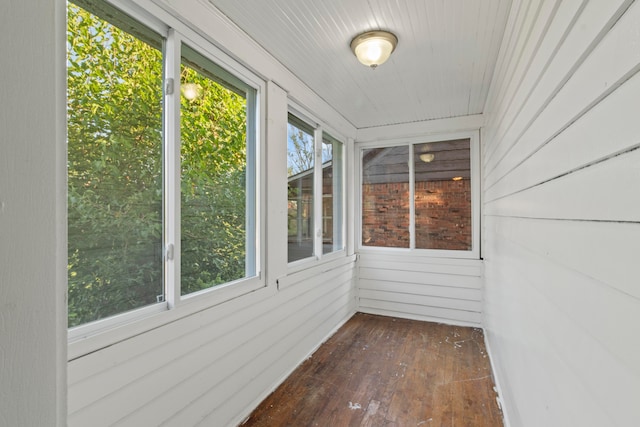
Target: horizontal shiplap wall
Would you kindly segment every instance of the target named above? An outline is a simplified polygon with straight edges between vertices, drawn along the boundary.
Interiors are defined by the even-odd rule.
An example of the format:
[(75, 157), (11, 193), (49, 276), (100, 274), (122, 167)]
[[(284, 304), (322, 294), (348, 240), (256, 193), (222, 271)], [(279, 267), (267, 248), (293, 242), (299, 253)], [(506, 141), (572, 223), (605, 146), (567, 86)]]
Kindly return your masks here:
[(484, 325), (508, 420), (512, 426), (628, 426), (640, 424), (640, 366), (640, 346), (635, 338), (640, 335), (640, 91), (640, 1), (535, 1), (515, 0), (513, 4), (485, 113), (486, 126), (483, 130), (485, 302)]
[(482, 293), (482, 261), (478, 260), (450, 259), (392, 255), (387, 253), (383, 254), (361, 253), (357, 264), (358, 276), (358, 309), (362, 312), (461, 325), (477, 326), (481, 325)]
[(231, 426), (239, 423), (260, 401), (325, 339), (355, 312), (356, 302), (353, 281), (355, 256), (333, 262), (330, 270), (321, 265), (287, 276), (288, 286), (276, 293), (260, 291), (209, 309), (75, 360), (69, 363), (69, 426)]

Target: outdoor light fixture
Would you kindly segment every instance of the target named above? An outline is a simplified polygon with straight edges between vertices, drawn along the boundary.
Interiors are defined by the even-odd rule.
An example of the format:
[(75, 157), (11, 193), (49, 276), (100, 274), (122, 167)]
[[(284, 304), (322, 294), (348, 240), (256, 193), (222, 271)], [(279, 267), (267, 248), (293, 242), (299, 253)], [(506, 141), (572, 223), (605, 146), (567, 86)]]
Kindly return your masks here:
[(181, 84), (181, 90), (182, 94), (187, 100), (192, 101), (199, 97), (201, 92), (201, 88), (200, 85), (193, 83), (183, 83), (185, 84)]
[(352, 40), (350, 45), (353, 52), (361, 63), (374, 69), (386, 61), (395, 49), (398, 41), (397, 37), (392, 33), (384, 31), (368, 31), (357, 36)]
[(421, 160), (426, 163), (428, 163), (432, 162), (435, 158), (435, 154), (431, 153), (424, 153), (419, 155), (420, 160)]

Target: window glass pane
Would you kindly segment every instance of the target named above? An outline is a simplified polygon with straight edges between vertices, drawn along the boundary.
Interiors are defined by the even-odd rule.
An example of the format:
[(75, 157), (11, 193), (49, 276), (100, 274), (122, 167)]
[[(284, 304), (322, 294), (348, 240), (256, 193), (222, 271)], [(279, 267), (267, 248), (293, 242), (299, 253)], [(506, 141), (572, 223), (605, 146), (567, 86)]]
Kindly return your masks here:
[(410, 243), (409, 170), (408, 164), (409, 158), (409, 146), (398, 146), (363, 150), (362, 167), (362, 246), (368, 246), (409, 248)]
[(291, 115), (288, 126), (287, 157), (288, 195), (288, 261), (290, 262), (314, 256), (314, 241), (313, 236), (314, 232), (313, 215), (314, 155), (314, 145), (313, 130), (302, 123)]
[(253, 196), (247, 190), (247, 95), (232, 83), (220, 77), (219, 67), (206, 58), (187, 46), (182, 46), (181, 89), (181, 295), (187, 294), (246, 277), (253, 267), (246, 264), (247, 252), (253, 249), (247, 247), (247, 235), (253, 235), (253, 213), (247, 214), (247, 200)]
[(323, 253), (329, 253), (343, 249), (342, 228), (343, 221), (342, 216), (343, 207), (342, 186), (343, 178), (342, 173), (343, 145), (339, 142), (329, 138), (324, 138), (322, 145), (322, 211)]
[[(110, 23), (73, 4), (68, 3), (67, 51), (68, 189), (68, 323), (71, 327), (137, 308), (163, 300), (162, 228), (162, 168), (163, 88), (162, 38), (105, 5), (93, 13), (109, 17)], [(144, 36), (145, 42), (130, 33), (133, 27)]]
[(452, 250), (472, 250), (471, 218), (470, 139), (457, 140), (425, 143), (414, 146), (416, 248)]

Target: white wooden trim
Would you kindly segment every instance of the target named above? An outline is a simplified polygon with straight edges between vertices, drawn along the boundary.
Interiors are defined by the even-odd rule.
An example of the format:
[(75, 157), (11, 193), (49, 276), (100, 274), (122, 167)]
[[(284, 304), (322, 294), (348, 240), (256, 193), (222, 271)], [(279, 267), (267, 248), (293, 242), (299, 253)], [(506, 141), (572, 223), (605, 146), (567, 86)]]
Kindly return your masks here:
[[(52, 7), (53, 17), (49, 16), (44, 17), (45, 22), (54, 21), (52, 39), (53, 49), (50, 45), (47, 50), (53, 53), (52, 70), (54, 95), (51, 101), (54, 110), (53, 145), (55, 151), (54, 164), (54, 180), (53, 192), (55, 199), (54, 223), (55, 243), (52, 249), (55, 258), (53, 271), (49, 271), (53, 289), (53, 297), (50, 301), (54, 311), (54, 351), (40, 351), (44, 358), (52, 357), (55, 382), (53, 386), (45, 379), (38, 377), (37, 388), (41, 390), (52, 390), (55, 394), (55, 420), (51, 420), (59, 427), (65, 426), (67, 422), (68, 360), (67, 330), (68, 322), (68, 257), (67, 168), (67, 62), (66, 58), (67, 42), (67, 3), (62, 0), (54, 0)], [(28, 31), (43, 40), (47, 38), (47, 33), (37, 26), (34, 16), (30, 16)], [(29, 404), (38, 410), (40, 405), (31, 392), (23, 376), (20, 388), (28, 397)], [(5, 358), (3, 364), (21, 375), (18, 367), (12, 364), (10, 359)], [(33, 324), (29, 323), (23, 331), (33, 334)], [(13, 46), (11, 35), (7, 40), (2, 31), (4, 43)], [(16, 108), (16, 103), (5, 103), (5, 108)], [(0, 200), (0, 214), (4, 213), (4, 200)], [(5, 341), (3, 331), (3, 345), (12, 346), (12, 340)], [(39, 63), (47, 62), (46, 58), (38, 57)], [(32, 6), (47, 14), (38, 4)], [(9, 49), (9, 56), (4, 55), (5, 62), (13, 54)], [(4, 420), (10, 423), (11, 418), (4, 415)], [(23, 56), (22, 50), (18, 47), (17, 54)], [(20, 304), (33, 303), (21, 299)], [(18, 145), (21, 138), (12, 138)], [(40, 298), (47, 299), (46, 293), (42, 293)], [(4, 412), (4, 406), (0, 403), (0, 412)], [(6, 30), (12, 35), (11, 25)], [(41, 99), (42, 94), (37, 91), (37, 97)], [(11, 302), (3, 298), (3, 300), (5, 304)], [(20, 99), (30, 100), (23, 95)], [(23, 336), (17, 338), (23, 343)], [(45, 133), (52, 134), (48, 128)], [(3, 394), (7, 389), (1, 387)], [(47, 139), (47, 146), (52, 142)], [(14, 401), (9, 399), (9, 406)], [(22, 417), (21, 422), (28, 422)], [(48, 422), (41, 419), (37, 422)], [(36, 26), (38, 31), (32, 31)], [(44, 259), (39, 261), (44, 265)], [(17, 282), (11, 284), (16, 287)], [(10, 395), (15, 396), (12, 390)]]
[[(415, 145), (408, 145), (408, 153), (409, 193), (409, 230), (410, 236), (409, 249), (414, 250), (416, 249), (416, 221), (415, 217), (416, 213), (415, 202), (415, 162), (414, 157)], [(363, 243), (360, 240), (360, 245)]]
[(264, 161), (264, 167), (261, 177), (264, 181), (265, 191), (262, 203), (266, 204), (265, 251), (265, 271), (268, 286), (276, 287), (278, 279), (286, 275), (287, 271), (287, 146), (287, 94), (285, 90), (273, 82), (267, 82), (266, 107), (266, 143)]
[(458, 314), (454, 310), (438, 309), (437, 315), (428, 315), (407, 309), (405, 305), (401, 305), (393, 304), (390, 310), (388, 304), (381, 304), (375, 303), (370, 306), (365, 306), (359, 305), (358, 312), (370, 314), (402, 318), (429, 322), (442, 323), (450, 325), (466, 327), (481, 327), (481, 322), (479, 313), (470, 313), (466, 319), (460, 319)]
[(323, 258), (323, 247), (322, 234), (323, 230), (322, 211), (322, 188), (323, 184), (322, 155), (323, 132), (321, 127), (317, 127), (314, 131), (314, 171), (313, 194), (313, 232), (314, 252), (319, 260)]
[(117, 315), (109, 318), (110, 322), (97, 322), (93, 324), (86, 324), (87, 328), (83, 330), (82, 326), (76, 330), (69, 330), (68, 361), (99, 350), (162, 326), (167, 325), (180, 319), (191, 316), (205, 309), (210, 308), (231, 300), (241, 295), (248, 301), (258, 295), (262, 298), (267, 298), (275, 292), (275, 287), (265, 287), (258, 279), (249, 280), (244, 287), (233, 284), (225, 289), (220, 289), (221, 293), (211, 292), (211, 289), (203, 291), (205, 295), (200, 295), (196, 298), (187, 298), (184, 303), (172, 310), (167, 310), (164, 304), (160, 304)]
[(510, 409), (504, 400), (503, 385), (504, 380), (501, 374), (502, 371), (498, 369), (496, 354), (493, 352), (488, 335), (490, 332), (483, 329), (483, 334), (485, 346), (491, 367), (492, 375), (495, 385), (495, 390), (497, 394), (496, 398), (499, 406), (502, 412), (504, 427), (511, 427), (511, 424), (509, 414)]
[(455, 132), (476, 130), (480, 128), (484, 125), (484, 116), (482, 114), (440, 119), (385, 126), (365, 128), (357, 129), (356, 143), (373, 142), (396, 141), (400, 139), (423, 138), (430, 135), (437, 134), (446, 134)]
[[(165, 185), (164, 206), (164, 270), (165, 298), (169, 309), (174, 308), (180, 303), (181, 253), (181, 213), (180, 152), (181, 139), (180, 122), (180, 79), (181, 37), (175, 30), (170, 29), (167, 38), (165, 48), (165, 85), (171, 78), (172, 82), (172, 93), (167, 93), (165, 86), (164, 96), (165, 109), (164, 114), (165, 125), (164, 156)], [(171, 245), (173, 256), (169, 257), (169, 253)]]
[[(478, 128), (474, 130), (445, 133), (435, 133), (417, 136), (408, 136), (404, 136), (389, 140), (378, 140), (370, 142), (359, 142), (355, 144), (357, 156), (354, 166), (358, 179), (354, 184), (354, 191), (357, 201), (355, 205), (356, 217), (354, 218), (357, 236), (355, 248), (358, 253), (375, 253), (400, 254), (410, 256), (419, 256), (453, 258), (480, 259), (480, 217), (481, 213), (480, 198), (481, 181), (480, 164), (480, 132)], [(413, 244), (408, 248), (394, 248), (362, 246), (362, 151), (369, 148), (390, 147), (409, 145), (409, 164), (411, 170), (413, 145), (415, 144), (458, 139), (470, 138), (470, 158), (472, 197), (472, 248), (468, 251), (423, 249), (415, 249)], [(415, 233), (415, 226), (411, 227), (414, 220), (412, 215), (410, 230), (412, 238)], [(410, 206), (414, 206), (412, 192), (410, 198)]]
[(356, 179), (359, 175), (359, 158), (356, 152), (353, 138), (347, 138), (344, 155), (344, 167), (345, 169), (343, 189), (346, 202), (343, 229), (345, 241), (345, 246), (347, 255), (351, 255), (355, 253), (355, 243), (356, 239), (359, 234), (357, 230), (356, 213), (355, 214), (358, 194), (360, 193), (356, 188)]
[(355, 256), (346, 256), (342, 255), (331, 260), (326, 261), (322, 263), (315, 263), (311, 266), (305, 266), (306, 268), (289, 272), (289, 275), (279, 278), (278, 283), (278, 288), (281, 290), (285, 289), (305, 280), (316, 278), (319, 282), (319, 284), (327, 280), (325, 273), (344, 266), (352, 264), (355, 262)]

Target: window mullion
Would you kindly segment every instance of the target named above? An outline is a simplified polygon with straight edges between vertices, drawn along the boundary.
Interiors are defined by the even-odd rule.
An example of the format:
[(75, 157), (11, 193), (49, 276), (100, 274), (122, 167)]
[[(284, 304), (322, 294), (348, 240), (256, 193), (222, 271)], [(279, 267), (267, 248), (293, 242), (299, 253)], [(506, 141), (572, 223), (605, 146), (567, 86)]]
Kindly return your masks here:
[(415, 219), (415, 170), (414, 153), (414, 149), (413, 145), (409, 145), (409, 190), (409, 213), (410, 249), (415, 249), (416, 245), (416, 239), (415, 232), (416, 234)]
[[(344, 185), (345, 145), (341, 142), (334, 145), (332, 161), (333, 175), (333, 217), (333, 240), (334, 250), (341, 250), (345, 248), (344, 238), (345, 234), (344, 228), (345, 208), (345, 190)], [(335, 150), (336, 146), (340, 150)]]
[(179, 304), (180, 296), (180, 206), (180, 86), (180, 57), (181, 41), (179, 35), (171, 28), (167, 38), (165, 53), (165, 155), (164, 163), (165, 171), (165, 276), (166, 298), (169, 309)]
[(313, 220), (314, 226), (314, 251), (317, 258), (321, 258), (323, 253), (323, 220), (322, 216), (323, 202), (323, 191), (322, 187), (323, 183), (322, 146), (323, 140), (323, 136), (322, 129), (319, 127), (314, 130), (314, 154), (315, 158), (314, 163), (314, 190), (313, 188), (314, 210)]

